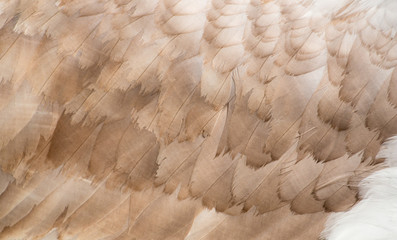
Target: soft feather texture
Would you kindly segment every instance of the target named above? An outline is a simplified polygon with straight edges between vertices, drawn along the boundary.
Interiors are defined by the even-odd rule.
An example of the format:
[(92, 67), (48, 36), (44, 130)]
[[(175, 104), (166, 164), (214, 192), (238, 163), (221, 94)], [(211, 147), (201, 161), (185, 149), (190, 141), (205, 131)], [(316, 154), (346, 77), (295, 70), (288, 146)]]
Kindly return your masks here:
[(397, 220), (397, 206), (396, 202), (397, 196), (397, 136), (388, 140), (379, 153), (378, 157), (386, 159), (385, 163), (387, 167), (372, 174), (359, 183), (361, 201), (355, 205), (352, 209), (344, 213), (336, 213), (331, 215), (327, 223), (327, 227), (323, 233), (324, 237), (329, 240), (356, 239), (364, 240), (387, 239), (393, 239), (397, 238), (397, 232), (396, 228)]
[(397, 134), (397, 76), (396, 3), (391, 0), (351, 0), (341, 1), (319, 0), (67, 0), (8, 0), (0, 4), (0, 239), (297, 239), (317, 239), (330, 213), (349, 210), (357, 204), (359, 181), (385, 166), (377, 155), (385, 140)]

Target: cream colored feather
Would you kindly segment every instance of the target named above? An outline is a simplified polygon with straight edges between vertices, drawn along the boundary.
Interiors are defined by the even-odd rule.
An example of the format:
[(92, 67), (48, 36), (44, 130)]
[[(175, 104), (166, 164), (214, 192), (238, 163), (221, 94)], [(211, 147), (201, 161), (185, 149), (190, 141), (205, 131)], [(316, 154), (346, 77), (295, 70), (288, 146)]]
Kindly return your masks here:
[(358, 236), (374, 239), (395, 239), (396, 217), (387, 214), (397, 212), (395, 188), (395, 139), (384, 146), (385, 150), (377, 154), (387, 139), (397, 135), (397, 30), (396, 3), (392, 0), (118, 0), (38, 0), (7, 0), (0, 3), (0, 239), (190, 239), (297, 239), (353, 239)]

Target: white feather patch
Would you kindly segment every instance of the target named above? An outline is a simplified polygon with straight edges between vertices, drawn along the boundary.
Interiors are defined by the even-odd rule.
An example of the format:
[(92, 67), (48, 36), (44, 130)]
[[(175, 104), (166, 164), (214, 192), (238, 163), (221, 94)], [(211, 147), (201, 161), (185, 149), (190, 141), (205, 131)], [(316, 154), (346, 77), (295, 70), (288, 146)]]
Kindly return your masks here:
[(387, 168), (375, 172), (365, 179), (359, 184), (361, 201), (355, 205), (352, 209), (346, 212), (333, 214), (327, 221), (326, 228), (323, 233), (323, 237), (328, 240), (376, 240), (397, 239), (397, 136), (392, 138), (384, 144), (377, 157), (386, 159)]

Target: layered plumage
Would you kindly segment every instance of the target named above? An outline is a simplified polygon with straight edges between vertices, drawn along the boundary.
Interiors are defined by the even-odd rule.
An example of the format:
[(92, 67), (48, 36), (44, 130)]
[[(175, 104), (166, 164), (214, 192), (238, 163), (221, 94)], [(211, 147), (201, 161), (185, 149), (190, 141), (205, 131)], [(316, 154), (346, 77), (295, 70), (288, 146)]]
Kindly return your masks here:
[[(38, 0), (9, 0), (0, 2), (0, 239), (315, 239), (319, 237), (330, 214), (349, 210), (359, 199), (358, 190), (359, 182), (370, 174), (387, 166), (376, 154), (386, 139), (397, 134), (397, 77), (396, 4), (391, 0), (376, 1), (348, 0), (335, 2), (328, 0), (277, 0), (271, 1), (249, 0)], [(323, 236), (331, 238), (337, 236), (326, 231)]]

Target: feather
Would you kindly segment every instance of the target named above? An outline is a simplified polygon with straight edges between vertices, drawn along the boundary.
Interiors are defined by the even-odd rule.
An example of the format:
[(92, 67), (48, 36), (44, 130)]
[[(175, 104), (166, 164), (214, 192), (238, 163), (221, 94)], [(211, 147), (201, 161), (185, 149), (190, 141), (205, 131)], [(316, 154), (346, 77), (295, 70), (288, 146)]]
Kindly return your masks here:
[(257, 170), (252, 169), (246, 166), (244, 162), (240, 161), (237, 167), (233, 187), (233, 193), (235, 196), (236, 201), (244, 203), (244, 209), (248, 211), (251, 207), (255, 206), (258, 211), (262, 213), (265, 212), (269, 212), (278, 208), (284, 205), (278, 195), (278, 190), (280, 182), (279, 176), (281, 171), (282, 165), (285, 161), (289, 161), (293, 157), (294, 149), (290, 148), (278, 161), (272, 162)]
[[(283, 200), (292, 200), (302, 191), (311, 184), (313, 189), (314, 185), (310, 183), (312, 183), (320, 174), (323, 169), (323, 163), (316, 163), (312, 158), (308, 157), (296, 163), (294, 158), (287, 160), (281, 171), (282, 176), (281, 179), (279, 191), (280, 198)], [(306, 173), (310, 172), (310, 174)]]
[[(115, 167), (114, 166), (116, 175), (114, 185), (119, 186), (125, 184), (139, 190), (151, 185), (157, 169), (156, 159), (159, 151), (159, 144), (156, 140), (155, 135), (147, 130), (136, 128), (131, 122), (125, 130), (124, 130), (120, 140), (119, 146), (116, 152), (117, 160)], [(130, 144), (131, 142), (136, 142), (132, 147)], [(112, 182), (110, 178), (108, 182)]]
[[(359, 185), (360, 191), (360, 196), (363, 200), (348, 211), (344, 213), (339, 213), (335, 214), (328, 220), (327, 227), (323, 234), (329, 239), (343, 239), (347, 237), (353, 239), (372, 239), (393, 238), (397, 234), (393, 226), (397, 220), (394, 213), (396, 209), (393, 199), (395, 198), (396, 191), (394, 183), (396, 180), (395, 157), (396, 153), (396, 139), (392, 138), (384, 145), (378, 156), (388, 159), (385, 161), (389, 168), (378, 171), (365, 178)], [(362, 229), (358, 233), (357, 229)]]
[(41, 101), (41, 97), (37, 96), (32, 93), (32, 87), (28, 84), (22, 84), (16, 92), (16, 93), (1, 110), (0, 125), (0, 129), (2, 136), (0, 143), (0, 148), (2, 148), (22, 130), (29, 122), (33, 117), (36, 111), (39, 106)]
[(18, 169), (18, 165), (28, 162), (34, 156), (36, 152), (40, 152), (42, 147), (42, 143), (47, 142), (52, 135), (60, 114), (59, 106), (43, 102), (38, 106), (37, 110), (31, 119), (18, 133), (0, 152), (0, 158), (5, 160), (1, 161), (2, 169), (14, 170)]
[[(165, 91), (160, 95), (159, 102), (159, 108), (161, 121), (159, 124), (161, 135), (167, 137), (165, 138), (168, 143), (178, 136), (181, 130), (184, 118), (187, 112), (187, 107), (197, 99), (192, 99), (195, 91), (198, 91), (198, 86), (201, 75), (200, 69), (201, 61), (198, 57), (193, 58), (176, 64), (169, 70), (169, 77), (162, 81), (164, 85)], [(191, 71), (186, 71), (186, 69), (191, 69)]]
[(242, 153), (247, 156), (247, 163), (253, 166), (259, 167), (271, 161), (269, 154), (264, 153), (263, 148), (264, 150), (265, 144), (256, 139), (262, 139), (268, 136), (269, 129), (268, 125), (261, 120), (257, 118), (254, 114), (250, 113), (246, 107), (247, 96), (244, 101), (239, 104), (236, 104), (235, 108), (231, 115), (230, 120), (228, 124), (228, 131), (226, 132), (228, 141), (227, 143), (228, 149), (231, 149), (233, 154)]
[[(387, 223), (395, 221), (389, 213), (394, 211), (393, 190), (388, 181), (393, 181), (394, 142), (384, 142), (396, 134), (396, 63), (397, 5), (391, 0), (302, 1), (298, 0), (149, 0), (72, 0), (48, 1), (8, 0), (0, 4), (0, 239), (316, 239), (322, 236), (333, 240), (351, 233), (373, 239), (377, 237), (394, 238), (394, 233)], [(369, 227), (362, 219), (382, 224), (380, 228)]]
[(359, 166), (361, 162), (361, 156), (356, 154), (350, 157), (346, 156), (336, 159), (332, 161), (326, 162), (316, 184), (315, 191), (316, 198), (321, 199), (326, 199), (348, 183), (349, 178), (353, 175), (355, 171)]
[(395, 71), (393, 71), (393, 75), (392, 73), (388, 89), (388, 99), (395, 109), (397, 106), (397, 98), (395, 93), (394, 93), (397, 86), (397, 72)]
[(92, 151), (90, 160), (88, 165), (88, 169), (89, 173), (93, 175), (98, 179), (102, 179), (108, 175), (116, 165), (117, 159), (116, 155), (118, 151), (121, 139), (125, 132), (129, 124), (128, 119), (114, 122), (105, 122), (102, 127), (98, 134)]
[[(144, 236), (152, 239), (173, 238), (179, 239), (181, 236), (185, 236), (189, 230), (197, 211), (199, 211), (197, 203), (190, 200), (184, 200), (177, 203), (177, 192), (171, 196), (165, 195), (160, 191), (156, 191), (148, 190), (150, 191), (138, 193), (131, 198), (131, 204), (133, 204), (130, 210), (130, 215), (131, 223), (127, 234), (133, 237), (140, 238)], [(154, 217), (161, 220), (162, 225), (152, 226), (149, 224)]]

